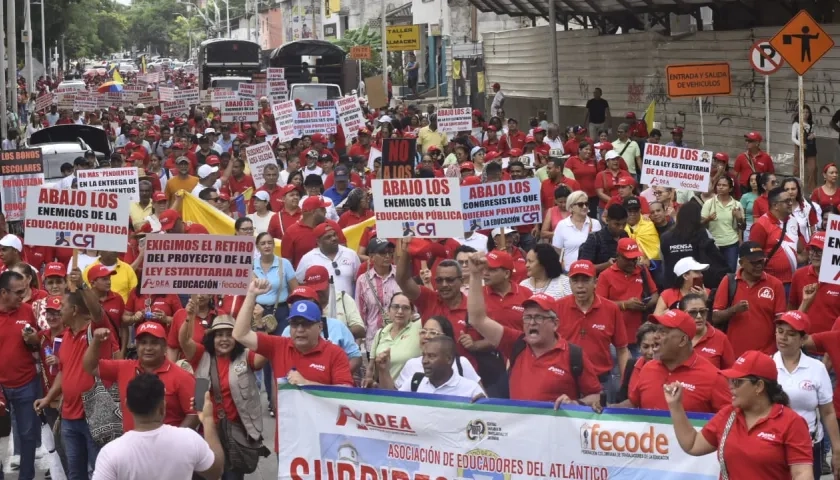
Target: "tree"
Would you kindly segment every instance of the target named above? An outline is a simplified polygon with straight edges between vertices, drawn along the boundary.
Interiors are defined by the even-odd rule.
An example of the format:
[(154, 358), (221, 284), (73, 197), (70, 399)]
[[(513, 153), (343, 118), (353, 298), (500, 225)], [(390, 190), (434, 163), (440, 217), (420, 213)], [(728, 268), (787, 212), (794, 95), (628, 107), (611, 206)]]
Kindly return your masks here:
[(353, 46), (367, 46), (371, 47), (371, 61), (365, 60), (361, 62), (362, 66), (362, 74), (365, 79), (382, 73), (381, 63), (379, 60), (381, 53), (382, 43), (381, 32), (377, 29), (372, 29), (365, 25), (364, 27), (352, 30), (346, 30), (342, 38), (333, 40), (332, 43), (342, 48), (348, 53)]
[(206, 26), (202, 18), (195, 16), (188, 18), (179, 15), (174, 22), (174, 28), (171, 34), (171, 49), (179, 58), (188, 58), (189, 55), (190, 41), (194, 50), (206, 37)]
[(65, 38), (65, 52), (69, 58), (87, 58), (103, 56), (123, 49), (127, 32), (128, 22), (120, 6), (108, 0), (81, 0), (62, 14), (63, 26), (63, 31)]

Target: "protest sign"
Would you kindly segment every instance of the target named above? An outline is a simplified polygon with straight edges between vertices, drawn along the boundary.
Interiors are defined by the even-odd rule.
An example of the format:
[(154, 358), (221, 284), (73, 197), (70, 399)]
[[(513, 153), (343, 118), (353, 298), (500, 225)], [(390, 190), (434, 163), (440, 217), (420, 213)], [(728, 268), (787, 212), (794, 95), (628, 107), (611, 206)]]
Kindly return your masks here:
[(296, 133), (296, 137), (301, 137), (305, 135), (311, 135), (316, 133), (333, 134), (337, 133), (336, 120), (336, 109), (323, 109), (321, 110), (310, 110), (294, 111), (294, 126)]
[(151, 234), (147, 236), (142, 271), (142, 291), (148, 294), (206, 294), (243, 295), (247, 293), (252, 273), (255, 243), (255, 238), (246, 236), (168, 234)]
[(472, 116), (470, 108), (443, 108), (438, 110), (437, 116), (438, 124), (438, 130), (447, 133), (456, 133), (462, 131), (470, 131), (472, 128)]
[(336, 107), (336, 100), (330, 100), (332, 99), (328, 100), (318, 100), (314, 106), (315, 109), (327, 109), (325, 110), (331, 109), (335, 109)]
[(148, 91), (138, 95), (138, 102), (143, 104), (147, 107), (157, 107), (161, 104), (157, 96), (159, 95), (157, 91)]
[(238, 94), (239, 98), (257, 99), (257, 88), (256, 84), (252, 83), (246, 83), (242, 82), (238, 84)]
[(74, 108), (74, 104), (76, 93), (61, 93), (56, 95), (56, 101), (57, 105), (60, 110), (71, 110)]
[(820, 265), (819, 282), (831, 283), (840, 285), (840, 215), (834, 214), (830, 214), (826, 226), (824, 246)]
[(159, 97), (160, 102), (170, 102), (175, 100), (175, 91), (174, 87), (158, 87)]
[(128, 244), (130, 195), (121, 193), (79, 190), (72, 189), (60, 190), (30, 185), (27, 189), (24, 225), (25, 229), (25, 244), (32, 246), (63, 247), (120, 252), (125, 252)]
[(98, 102), (97, 96), (93, 94), (89, 93), (77, 93), (74, 99), (74, 111), (85, 112), (92, 112), (96, 111)]
[(161, 113), (167, 115), (171, 117), (178, 117), (189, 114), (189, 105), (183, 100), (177, 100), (175, 101), (165, 102), (161, 102)]
[(43, 155), (40, 148), (25, 149), (4, 151), (0, 152), (0, 180), (2, 180), (2, 189), (0, 189), (0, 199), (2, 199), (2, 212), (5, 216), (5, 221), (19, 221), (23, 219), (26, 205), (27, 187), (44, 185)]
[(293, 101), (285, 101), (272, 104), (272, 110), (280, 142), (288, 142), (295, 138), (295, 129), (294, 127), (295, 119), (294, 115), (296, 111), (295, 106)]
[(210, 92), (211, 103), (216, 104), (220, 104), (226, 100), (236, 100), (238, 97), (236, 92), (228, 88), (212, 88)]
[(93, 170), (80, 170), (76, 172), (77, 180), (77, 188), (81, 190), (91, 190), (124, 193), (130, 195), (131, 202), (139, 202), (139, 186), (138, 169), (135, 167), (126, 167), (124, 168), (117, 168)]
[(416, 146), (416, 139), (392, 138), (383, 139), (382, 144), (382, 179), (401, 178), (412, 178), (417, 155)]
[(465, 186), (461, 186), (462, 211), (465, 231), (489, 230), (494, 228), (513, 227), (523, 225), (542, 224), (542, 209), (540, 199), (540, 184), (538, 179), (534, 178), (522, 179)]
[(122, 92), (107, 92), (98, 94), (98, 109), (107, 109), (113, 106), (122, 106)]
[(349, 141), (358, 136), (358, 131), (365, 126), (365, 121), (357, 96), (351, 96), (340, 99), (336, 101), (336, 108), (342, 128), (347, 139)]
[(265, 142), (246, 147), (245, 151), (246, 157), (256, 189), (262, 187), (265, 183), (263, 175), (263, 168), (267, 165), (272, 164), (277, 165), (275, 156), (270, 143)]
[(267, 83), (267, 94), (272, 104), (284, 101), (288, 99), (288, 85), (286, 80), (272, 80)]
[(54, 94), (49, 93), (38, 96), (36, 99), (36, 105), (35, 109), (39, 112), (47, 110), (50, 108), (53, 102)]
[(407, 178), (406, 179), (372, 180), (372, 186), (376, 226), (378, 235), (384, 238), (398, 238), (414, 236), (431, 238), (462, 237), (464, 233), (461, 209), (461, 199), (458, 178)]
[(180, 90), (176, 91), (174, 96), (174, 100), (181, 100), (185, 101), (189, 105), (196, 105), (200, 103), (199, 94), (198, 88), (191, 88), (193, 89)]
[(271, 67), (266, 69), (266, 77), (268, 82), (285, 79), (284, 68)]
[(713, 160), (713, 152), (709, 151), (646, 143), (642, 164), (641, 183), (653, 186), (662, 186), (682, 190), (708, 192)]
[[(471, 402), (470, 398), (328, 387), (299, 387), (282, 383), (277, 392), (277, 432), (296, 432), (292, 435), (279, 435), (279, 479), (341, 478), (374, 480), (397, 479), (549, 479), (634, 480), (667, 479), (718, 480), (720, 466), (714, 453), (700, 457), (690, 456), (681, 448), (667, 413), (608, 409), (599, 415), (587, 407), (566, 405), (555, 411), (552, 404), (499, 400)], [(708, 421), (709, 415), (689, 414), (690, 425), (699, 430)]]
[[(375, 171), (375, 160), (380, 159), (381, 164), (382, 151), (371, 145), (369, 153), (367, 165), (369, 170)], [(376, 174), (378, 176), (381, 174), (377, 171)]]
[(237, 100), (227, 100), (222, 103), (221, 109), (222, 121), (227, 123), (240, 122), (253, 122), (258, 120), (258, 111), (256, 101), (252, 99), (241, 99)]

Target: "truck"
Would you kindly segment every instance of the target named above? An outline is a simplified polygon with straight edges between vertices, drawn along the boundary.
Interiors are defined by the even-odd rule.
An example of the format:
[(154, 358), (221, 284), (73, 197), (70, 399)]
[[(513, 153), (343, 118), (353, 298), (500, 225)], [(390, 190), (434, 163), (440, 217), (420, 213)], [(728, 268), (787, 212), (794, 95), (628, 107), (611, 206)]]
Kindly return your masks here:
[[(260, 73), (261, 67), (261, 50), (259, 45), (255, 42), (243, 40), (236, 40), (215, 38), (206, 40), (200, 44), (197, 63), (198, 67), (199, 86), (200, 90), (206, 90), (215, 87), (230, 87), (234, 81), (238, 84), (240, 78), (250, 79), (254, 73)], [(229, 77), (237, 77), (229, 81), (225, 81)]]
[(320, 100), (328, 100), (341, 98), (343, 92), (356, 88), (358, 81), (357, 62), (348, 58), (346, 52), (338, 46), (323, 40), (306, 39), (287, 43), (273, 51), (269, 58), (269, 66), (283, 68), (290, 93), (290, 99), (300, 99), (302, 103), (314, 104)]

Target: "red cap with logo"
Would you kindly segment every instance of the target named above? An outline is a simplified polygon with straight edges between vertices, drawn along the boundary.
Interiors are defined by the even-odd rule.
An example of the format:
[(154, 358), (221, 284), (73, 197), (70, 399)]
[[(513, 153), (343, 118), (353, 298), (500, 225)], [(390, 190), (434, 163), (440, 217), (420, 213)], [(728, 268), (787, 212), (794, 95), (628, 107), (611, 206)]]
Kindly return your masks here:
[(641, 257), (643, 254), (638, 245), (635, 239), (628, 238), (621, 238), (618, 243), (617, 252), (621, 255), (626, 258), (633, 259)]
[(317, 303), (319, 299), (318, 292), (317, 294), (316, 290), (309, 286), (299, 286), (293, 290), (289, 296), (288, 302), (291, 303), (301, 300), (311, 300)]
[(179, 213), (175, 210), (171, 209), (167, 209), (159, 215), (158, 219), (161, 226), (161, 231), (165, 232), (169, 231), (173, 228), (175, 224), (181, 217)]
[(509, 150), (509, 156), (512, 158), (516, 158), (522, 156), (522, 150), (517, 148), (515, 148)]
[(43, 276), (45, 278), (52, 277), (50, 276), (66, 277), (66, 267), (62, 263), (56, 262), (51, 262), (46, 264)]
[(555, 298), (549, 295), (542, 293), (538, 293), (533, 295), (522, 303), (522, 307), (526, 307), (530, 304), (536, 304), (540, 308), (547, 311), (553, 311), (557, 303)]
[(216, 166), (220, 165), (220, 158), (215, 155), (211, 155), (206, 158), (205, 163), (208, 165), (212, 166)]
[(60, 310), (62, 306), (62, 297), (58, 295), (48, 296), (45, 300), (45, 308), (49, 310), (49, 309), (56, 310)]
[(781, 315), (776, 321), (776, 323), (786, 323), (791, 326), (795, 330), (801, 332), (807, 332), (810, 327), (810, 321), (808, 315), (805, 313), (800, 311), (792, 310), (793, 311), (788, 311)]
[(311, 136), (311, 141), (313, 144), (316, 143), (326, 144), (327, 142), (327, 138), (324, 134), (320, 133), (316, 133)]
[(596, 271), (594, 264), (588, 260), (578, 260), (571, 264), (569, 271), (569, 277), (572, 277), (576, 275), (584, 275), (590, 277), (595, 277)]
[(148, 334), (160, 339), (166, 339), (166, 332), (163, 326), (157, 322), (147, 321), (138, 326), (136, 330), (136, 337), (138, 338), (144, 334)]
[(808, 245), (812, 247), (820, 249), (824, 249), (825, 243), (825, 232), (816, 232), (812, 237)]
[(651, 315), (650, 317), (654, 323), (658, 323), (669, 328), (675, 328), (681, 331), (691, 338), (693, 338), (696, 334), (696, 325), (693, 317), (687, 313), (680, 310), (675, 309), (673, 310), (669, 310), (660, 315)]
[(302, 203), (301, 211), (305, 213), (313, 211), (320, 208), (327, 208), (328, 205), (318, 196), (310, 196)]
[(99, 264), (96, 264), (89, 269), (87, 275), (89, 283), (98, 279), (116, 274), (116, 272), (109, 269), (103, 265)]
[(153, 193), (152, 198), (153, 202), (167, 201), (167, 199), (165, 193), (164, 193), (160, 191)]
[(329, 285), (329, 274), (325, 266), (315, 265), (306, 269), (304, 281), (304, 285), (316, 291), (326, 289)]
[(723, 162), (728, 164), (729, 160), (729, 155), (723, 152), (719, 152), (714, 154), (714, 159), (718, 161)]
[(327, 221), (316, 226), (313, 230), (313, 234), (315, 238), (319, 238), (326, 234), (327, 232), (334, 231), (332, 226)]
[(461, 182), (462, 187), (463, 186), (470, 186), (477, 185), (481, 184), (481, 178), (477, 176), (473, 175), (471, 175), (463, 178)]
[(617, 182), (615, 183), (619, 186), (635, 186), (635, 181), (632, 177), (628, 176), (620, 176)]
[(761, 142), (763, 138), (761, 134), (759, 132), (753, 131), (743, 135), (746, 140), (757, 142)]
[(735, 379), (750, 376), (754, 376), (776, 381), (778, 377), (777, 367), (775, 361), (769, 356), (759, 351), (752, 350), (744, 353), (734, 363), (731, 368), (720, 371), (726, 378)]
[(625, 115), (625, 119), (636, 119), (636, 114), (633, 112), (627, 112)]
[(504, 251), (495, 250), (490, 252), (486, 255), (488, 268), (495, 269), (501, 268), (511, 271), (514, 271), (514, 263), (511, 255)]

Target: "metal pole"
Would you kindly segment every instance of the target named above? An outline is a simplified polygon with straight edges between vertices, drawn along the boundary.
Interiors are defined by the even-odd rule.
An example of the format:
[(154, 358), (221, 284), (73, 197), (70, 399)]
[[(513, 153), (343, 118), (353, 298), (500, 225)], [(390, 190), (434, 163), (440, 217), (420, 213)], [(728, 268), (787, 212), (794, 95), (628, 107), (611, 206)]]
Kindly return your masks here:
[(765, 95), (765, 117), (766, 115), (765, 124), (765, 149), (770, 153), (770, 103), (769, 80), (769, 75), (765, 75), (764, 81)]
[(700, 115), (700, 123), (701, 141), (701, 145), (705, 146), (704, 121), (703, 123), (703, 108), (702, 97), (697, 97), (698, 104)]
[[(555, 0), (549, 0), (549, 17), (550, 39), (550, 58), (552, 86), (551, 94), (552, 108), (552, 118), (553, 122), (559, 122), (559, 72), (558, 61), (557, 40), (556, 17), (556, 9)], [(486, 92), (486, 84), (485, 89)]]
[(311, 34), (311, 38), (313, 39), (317, 39), (316, 26), (316, 4), (315, 0), (312, 0), (311, 5), (312, 12), (311, 13), (312, 27)]
[(387, 44), (386, 7), (385, 0), (381, 0), (381, 55), (383, 86), (385, 93), (385, 98), (389, 98), (388, 85), (388, 73), (387, 50)]
[[(8, 130), (7, 103), (7, 99), (4, 91), (2, 96), (0, 94), (0, 138), (6, 138)], [(4, 9), (0, 7), (0, 62), (2, 62), (5, 57), (5, 46), (4, 41), (5, 29), (3, 21), (4, 19)], [(6, 81), (6, 68), (0, 68), (0, 85), (5, 85)], [(15, 36), (13, 32), (11, 36)]]
[(25, 59), (27, 67), (27, 89), (29, 93), (33, 93), (34, 89), (33, 66), (32, 67), (33, 60), (32, 41), (31, 14), (31, 7), (30, 0), (25, 0), (25, 24), (24, 29), (27, 33), (27, 40), (25, 44)]
[(804, 85), (803, 78), (800, 74), (798, 77), (798, 107), (799, 129), (799, 167), (800, 179), (803, 180), (806, 178), (804, 166), (805, 164), (805, 146), (806, 140), (804, 136)]
[(16, 0), (7, 0), (7, 25), (6, 29), (7, 35), (7, 46), (8, 68), (9, 75), (8, 82), (8, 93), (9, 103), (15, 111), (16, 109), (17, 69), (17, 55), (16, 44), (17, 40), (16, 36), (18, 31), (16, 27)]
[[(65, 53), (65, 43), (64, 41), (65, 37), (63, 33), (61, 36), (61, 56), (60, 61), (58, 65), (58, 70), (62, 72), (65, 70), (65, 65), (67, 61)], [(61, 80), (63, 79), (58, 79)]]
[(44, 5), (46, 0), (40, 0), (41, 20), (41, 39), (42, 55), (42, 59), (44, 71), (44, 75), (46, 76), (46, 72), (48, 72), (47, 59), (46, 45), (45, 40), (45, 20)]
[(225, 0), (226, 8), (226, 16), (227, 36), (229, 38), (231, 38), (230, 15), (229, 14), (230, 11), (229, 8), (229, 1), (231, 0)]
[(259, 0), (255, 0), (254, 3), (255, 10), (254, 22), (254, 26), (255, 42), (259, 45)]

